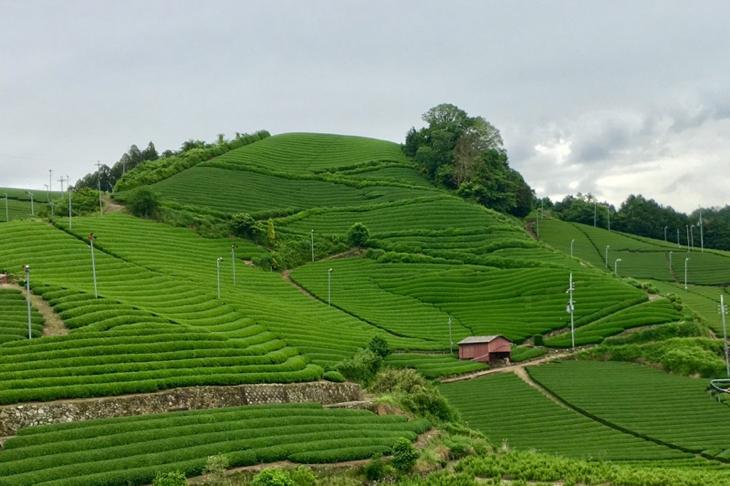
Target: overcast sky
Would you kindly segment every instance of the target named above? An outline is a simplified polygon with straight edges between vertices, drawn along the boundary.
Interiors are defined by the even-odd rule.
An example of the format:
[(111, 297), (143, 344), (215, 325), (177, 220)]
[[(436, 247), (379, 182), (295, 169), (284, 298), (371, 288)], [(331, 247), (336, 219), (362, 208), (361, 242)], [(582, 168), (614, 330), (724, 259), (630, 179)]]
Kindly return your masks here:
[(265, 129), (272, 132), (309, 131), (364, 135), (401, 142), (410, 126), (421, 126), (421, 114), (433, 105), (450, 101), (474, 115), (482, 115), (501, 130), (513, 165), (541, 195), (557, 196), (587, 191), (618, 205), (629, 193), (640, 193), (685, 211), (729, 202), (730, 163), (730, 1), (623, 1), (255, 1), (0, 1), (0, 185), (42, 188), (52, 167), (55, 188), (59, 174), (75, 180), (92, 169), (96, 160), (113, 164), (132, 143), (142, 146), (152, 140), (160, 150), (177, 147), (188, 138), (214, 139), (216, 135)]

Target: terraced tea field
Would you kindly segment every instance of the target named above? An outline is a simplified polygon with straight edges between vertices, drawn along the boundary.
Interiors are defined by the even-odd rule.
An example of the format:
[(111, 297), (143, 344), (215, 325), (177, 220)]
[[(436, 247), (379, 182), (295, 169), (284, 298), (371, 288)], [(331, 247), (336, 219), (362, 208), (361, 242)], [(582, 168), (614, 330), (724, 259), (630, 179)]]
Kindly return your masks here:
[(59, 485), (148, 484), (159, 471), (181, 471), (189, 475), (201, 475), (208, 456), (223, 454), (232, 467), (286, 460), (303, 463), (333, 462), (367, 458), (376, 453), (387, 453), (398, 438), (403, 437), (413, 440), (431, 426), (424, 420), (409, 421), (399, 416), (378, 416), (366, 411), (343, 409), (324, 409), (317, 405), (270, 405), (171, 413), (89, 421), (24, 429), (8, 441), (0, 452), (0, 484), (9, 486), (51, 482)]
[(707, 380), (668, 374), (654, 369), (635, 364), (614, 362), (569, 361), (528, 368), (529, 373), (536, 381), (566, 402), (592, 416), (645, 437), (650, 438), (690, 452), (730, 460), (730, 409), (712, 398), (706, 391)]
[(228, 170), (216, 167), (198, 166), (182, 172), (151, 186), (166, 201), (173, 202), (180, 206), (188, 206), (197, 211), (209, 211), (215, 214), (231, 214), (239, 212), (258, 213), (294, 212), (315, 207), (348, 206), (376, 203), (423, 196), (433, 193), (432, 189), (422, 189), (383, 185), (366, 185), (362, 187), (316, 179), (291, 178), (265, 174), (248, 170)]
[[(612, 314), (585, 325), (577, 327), (575, 334), (575, 345), (580, 346), (600, 343), (605, 338), (635, 327), (668, 323), (681, 320), (682, 316), (672, 303), (665, 299), (650, 302), (646, 302), (622, 309)], [(573, 344), (569, 333), (564, 333), (545, 339), (545, 345), (553, 347), (569, 347)]]
[[(27, 303), (25, 298), (21, 292), (14, 289), (0, 288), (0, 344), (10, 341), (28, 339)], [(33, 307), (31, 307), (31, 337), (41, 337), (43, 331), (44, 320), (40, 313)]]
[(391, 142), (362, 137), (311, 133), (287, 133), (269, 137), (265, 139), (229, 152), (203, 165), (217, 165), (221, 164), (268, 169), (295, 174), (301, 174), (352, 168), (385, 161), (397, 162), (410, 167), (398, 144)]
[[(597, 267), (606, 267), (605, 250), (608, 244), (608, 270), (613, 272), (616, 259), (620, 258), (618, 269), (620, 275), (684, 283), (684, 261), (688, 256), (688, 282), (703, 285), (722, 285), (730, 283), (730, 253), (717, 250), (706, 250), (702, 253), (696, 247), (693, 252), (688, 252), (686, 247), (679, 247), (674, 243), (633, 236), (577, 223), (564, 222), (553, 218), (545, 218), (541, 224), (543, 240), (557, 249), (569, 253), (571, 239), (575, 239), (574, 254)], [(670, 268), (670, 251), (672, 255)]]
[[(44, 293), (76, 330), (67, 336), (5, 343), (0, 358), (0, 401), (7, 402), (128, 393), (197, 384), (308, 381), (321, 377), (321, 368), (311, 364), (285, 342), (233, 306), (215, 299), (215, 287), (205, 290), (183, 278), (176, 278), (97, 250), (96, 255), (98, 286), (101, 299), (93, 299), (89, 247), (77, 239), (45, 223), (9, 223), (5, 228), (3, 244), (0, 248), (0, 266), (13, 270), (28, 262), (33, 270), (31, 280), (35, 288)], [(105, 236), (97, 241), (103, 245)]]
[(469, 426), (481, 431), (497, 445), (506, 440), (510, 446), (520, 449), (531, 449), (568, 456), (617, 461), (634, 460), (673, 460), (692, 457), (689, 454), (623, 433), (601, 424), (551, 401), (512, 373), (500, 373), (472, 380), (441, 385), (440, 389), (459, 411)]
[[(326, 303), (328, 296), (328, 269), (332, 267), (332, 304), (400, 335), (438, 341), (446, 349), (449, 343), (448, 316), (452, 317), (453, 338), (455, 342), (469, 335), (501, 334), (515, 341), (520, 341), (535, 335), (562, 328), (569, 324), (569, 315), (565, 312), (567, 280), (567, 272), (556, 268), (542, 267), (515, 269), (492, 269), (483, 267), (424, 264), (380, 263), (361, 258), (331, 260), (304, 265), (292, 273), (294, 279)], [(580, 306), (576, 308), (576, 321), (579, 325), (591, 323), (606, 315), (646, 300), (644, 293), (616, 279), (608, 279), (597, 273), (584, 271), (575, 273), (576, 299), (580, 299)]]

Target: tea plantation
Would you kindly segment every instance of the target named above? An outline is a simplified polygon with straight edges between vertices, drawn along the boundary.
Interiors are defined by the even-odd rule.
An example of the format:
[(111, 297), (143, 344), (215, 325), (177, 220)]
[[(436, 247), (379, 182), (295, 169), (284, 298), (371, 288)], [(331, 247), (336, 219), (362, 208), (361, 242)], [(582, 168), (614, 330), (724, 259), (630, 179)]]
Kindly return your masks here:
[[(28, 339), (28, 326), (26, 300), (20, 291), (14, 289), (4, 288), (0, 288), (0, 309), (2, 309), (2, 313), (0, 313), (0, 344), (10, 341)], [(44, 322), (43, 318), (33, 306), (31, 309), (31, 336), (35, 338), (42, 336)]]
[[(9, 272), (14, 284), (23, 284), (23, 264), (31, 267), (30, 287), (41, 303), (31, 310), (33, 339), (27, 339), (26, 300), (16, 287), (0, 289), (0, 412), (32, 402), (119, 396), (191, 386), (343, 380), (349, 369), (370, 373), (346, 375), (368, 389), (371, 411), (306, 404), (250, 406), (114, 418), (23, 428), (0, 448), (0, 484), (148, 484), (162, 471), (201, 475), (209, 456), (223, 455), (231, 468), (272, 462), (321, 463), (364, 459), (393, 453), (400, 437), (411, 442), (435, 425), (440, 433), (417, 441), (425, 449), (419, 468), (452, 463), (453, 472), (471, 471), (480, 478), (535, 479), (540, 475), (504, 471), (529, 463), (532, 472), (553, 467), (523, 451), (529, 450), (591, 461), (579, 466), (599, 478), (606, 478), (605, 462), (682, 468), (680, 477), (693, 468), (724, 471), (730, 455), (727, 407), (704, 391), (708, 382), (632, 363), (596, 361), (612, 354), (600, 351), (654, 333), (665, 348), (682, 339), (706, 353), (690, 357), (686, 347), (660, 356), (631, 356), (631, 360), (662, 366), (670, 358), (681, 363), (671, 370), (695, 369), (685, 363), (711, 357), (714, 371), (722, 357), (716, 301), (730, 279), (730, 254), (721, 251), (689, 252), (674, 245), (545, 217), (538, 239), (525, 230), (526, 222), (488, 208), (431, 184), (395, 143), (361, 137), (304, 133), (273, 135), (262, 132), (233, 146), (166, 165), (164, 158), (128, 172), (114, 198), (127, 209), (110, 204), (111, 214), (29, 219), (25, 190), (8, 189), (12, 221), (0, 223), (0, 273)], [(457, 341), (474, 335), (501, 335), (513, 341), (512, 363), (526, 363), (527, 368), (457, 359)], [(131, 215), (140, 186), (158, 195), (148, 219)], [(586, 349), (573, 353), (566, 293), (570, 274), (574, 282), (576, 345)], [(39, 310), (62, 319), (66, 335), (43, 336), (44, 319)], [(689, 256), (688, 290), (683, 287), (684, 257)], [(648, 476), (626, 473), (620, 485)], [(352, 235), (355, 222), (365, 226), (360, 239)], [(44, 191), (36, 191), (37, 208), (44, 204)], [(438, 383), (457, 374), (465, 381)], [(93, 233), (95, 271), (88, 238)], [(582, 360), (545, 363), (578, 355)]]
[(388, 452), (398, 438), (405, 437), (412, 440), (430, 427), (426, 420), (409, 421), (399, 416), (378, 416), (369, 412), (344, 409), (324, 409), (317, 405), (274, 405), (217, 409), (99, 420), (23, 429), (0, 450), (0, 485), (23, 485), (50, 482), (61, 485), (99, 485), (149, 484), (159, 471), (181, 471), (189, 475), (201, 474), (209, 455), (224, 455), (232, 467), (287, 460), (304, 463), (334, 462), (367, 458), (376, 453)]

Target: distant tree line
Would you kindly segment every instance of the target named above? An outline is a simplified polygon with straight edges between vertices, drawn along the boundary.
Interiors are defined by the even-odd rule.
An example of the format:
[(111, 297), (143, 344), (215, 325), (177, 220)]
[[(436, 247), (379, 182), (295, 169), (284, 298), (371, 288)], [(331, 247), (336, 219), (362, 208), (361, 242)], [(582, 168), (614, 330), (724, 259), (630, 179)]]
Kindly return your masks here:
[(262, 131), (252, 135), (238, 132), (232, 141), (226, 141), (223, 134), (219, 134), (216, 141), (210, 143), (202, 140), (192, 139), (186, 140), (177, 151), (167, 150), (159, 154), (153, 142), (149, 142), (145, 150), (140, 150), (137, 145), (132, 145), (129, 150), (122, 155), (119, 160), (111, 165), (103, 164), (95, 171), (85, 175), (73, 185), (74, 190), (85, 188), (96, 189), (100, 186), (102, 191), (113, 191), (117, 182), (123, 178), (130, 171), (151, 161), (166, 159), (174, 160), (174, 158), (193, 152), (202, 152), (207, 149), (213, 149), (227, 145), (238, 146), (240, 142), (252, 137), (259, 139), (269, 135), (268, 132)]
[[(140, 150), (137, 145), (132, 145), (128, 151), (122, 155), (118, 161), (110, 166), (106, 164), (102, 164), (97, 170), (82, 177), (73, 187), (76, 190), (83, 188), (97, 189), (100, 186), (102, 191), (111, 191), (116, 183), (127, 171), (131, 170), (147, 161), (156, 160), (160, 158), (153, 142), (149, 142), (147, 146), (144, 150)], [(174, 153), (168, 150), (161, 155), (166, 157)]]
[(463, 197), (474, 200), (490, 208), (520, 217), (526, 216), (532, 208), (535, 194), (518, 172), (508, 166), (508, 158), (499, 130), (481, 116), (471, 117), (463, 110), (451, 104), (442, 104), (428, 110), (422, 118), (429, 125), (419, 129), (411, 128), (407, 134), (403, 151), (415, 160), (423, 172), (432, 182), (455, 190)]
[(702, 217), (704, 243), (706, 247), (726, 250), (730, 250), (730, 206), (697, 209), (690, 214), (679, 212), (669, 206), (664, 206), (652, 199), (648, 199), (641, 195), (630, 195), (617, 209), (608, 203), (597, 201), (591, 194), (580, 194), (570, 195), (553, 204), (547, 197), (541, 201), (546, 209), (551, 208), (553, 212), (563, 220), (593, 225), (595, 211), (598, 227), (607, 227), (608, 212), (611, 211), (611, 228), (620, 231), (663, 240), (667, 226), (667, 240), (677, 243), (677, 229), (679, 229), (679, 240), (682, 245), (687, 245), (687, 228), (694, 224), (694, 245), (700, 247), (700, 212)]

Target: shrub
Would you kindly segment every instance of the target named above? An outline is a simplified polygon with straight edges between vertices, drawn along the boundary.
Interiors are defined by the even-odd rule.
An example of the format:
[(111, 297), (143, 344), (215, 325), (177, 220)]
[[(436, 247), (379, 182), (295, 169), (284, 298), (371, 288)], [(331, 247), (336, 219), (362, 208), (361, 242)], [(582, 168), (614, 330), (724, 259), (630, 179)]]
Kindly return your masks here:
[(385, 478), (386, 472), (386, 465), (382, 459), (382, 456), (379, 454), (374, 456), (368, 463), (363, 466), (362, 471), (366, 478), (370, 481), (379, 481)]
[(298, 486), (314, 486), (317, 482), (316, 478), (314, 474), (311, 469), (305, 466), (298, 466), (298, 467), (289, 471), (289, 475), (293, 482)]
[(204, 472), (206, 476), (205, 481), (202, 483), (207, 486), (227, 486), (231, 483), (226, 479), (225, 474), (226, 470), (230, 465), (229, 461), (227, 457), (219, 454), (220, 455), (208, 456)]
[(281, 469), (272, 468), (270, 469), (265, 469), (256, 475), (251, 482), (251, 486), (297, 486), (288, 473)]
[(346, 381), (346, 378), (339, 371), (333, 370), (329, 370), (331, 371), (327, 371), (323, 374), (323, 378), (328, 381), (337, 382), (337, 383)]
[(393, 466), (399, 471), (403, 473), (407, 473), (411, 470), (419, 456), (419, 452), (414, 448), (409, 440), (401, 436), (396, 442), (392, 449), (392, 453), (393, 457), (392, 462)]
[(387, 357), (390, 353), (389, 343), (383, 338), (379, 336), (374, 336), (371, 340), (368, 345), (368, 349), (372, 351), (383, 358)]
[(370, 388), (373, 392), (393, 394), (403, 407), (412, 413), (436, 420), (447, 421), (455, 420), (458, 415), (441, 393), (438, 388), (427, 382), (425, 378), (416, 371), (409, 368), (401, 369), (386, 369), (377, 374)]
[(365, 225), (360, 222), (355, 222), (349, 229), (347, 233), (347, 240), (350, 245), (356, 247), (363, 247), (366, 245), (369, 238), (369, 231)]
[(157, 194), (147, 187), (142, 187), (132, 191), (125, 199), (128, 208), (135, 216), (148, 218), (156, 214), (159, 208), (159, 197)]
[(336, 368), (343, 376), (350, 380), (365, 384), (369, 383), (381, 367), (383, 358), (369, 349), (361, 349), (351, 358), (339, 363)]
[(270, 217), (267, 222), (267, 241), (269, 246), (273, 246), (276, 242), (276, 233), (275, 229), (274, 222)]
[(236, 213), (231, 218), (230, 226), (233, 234), (240, 237), (244, 237), (252, 239), (255, 241), (259, 239), (262, 234), (264, 233), (262, 225), (248, 213)]
[(533, 338), (533, 342), (535, 346), (543, 346), (544, 344), (544, 336), (542, 335), (535, 335)]
[(175, 472), (157, 473), (152, 483), (153, 486), (184, 486), (188, 484), (187, 480), (184, 474), (180, 472), (176, 471)]

